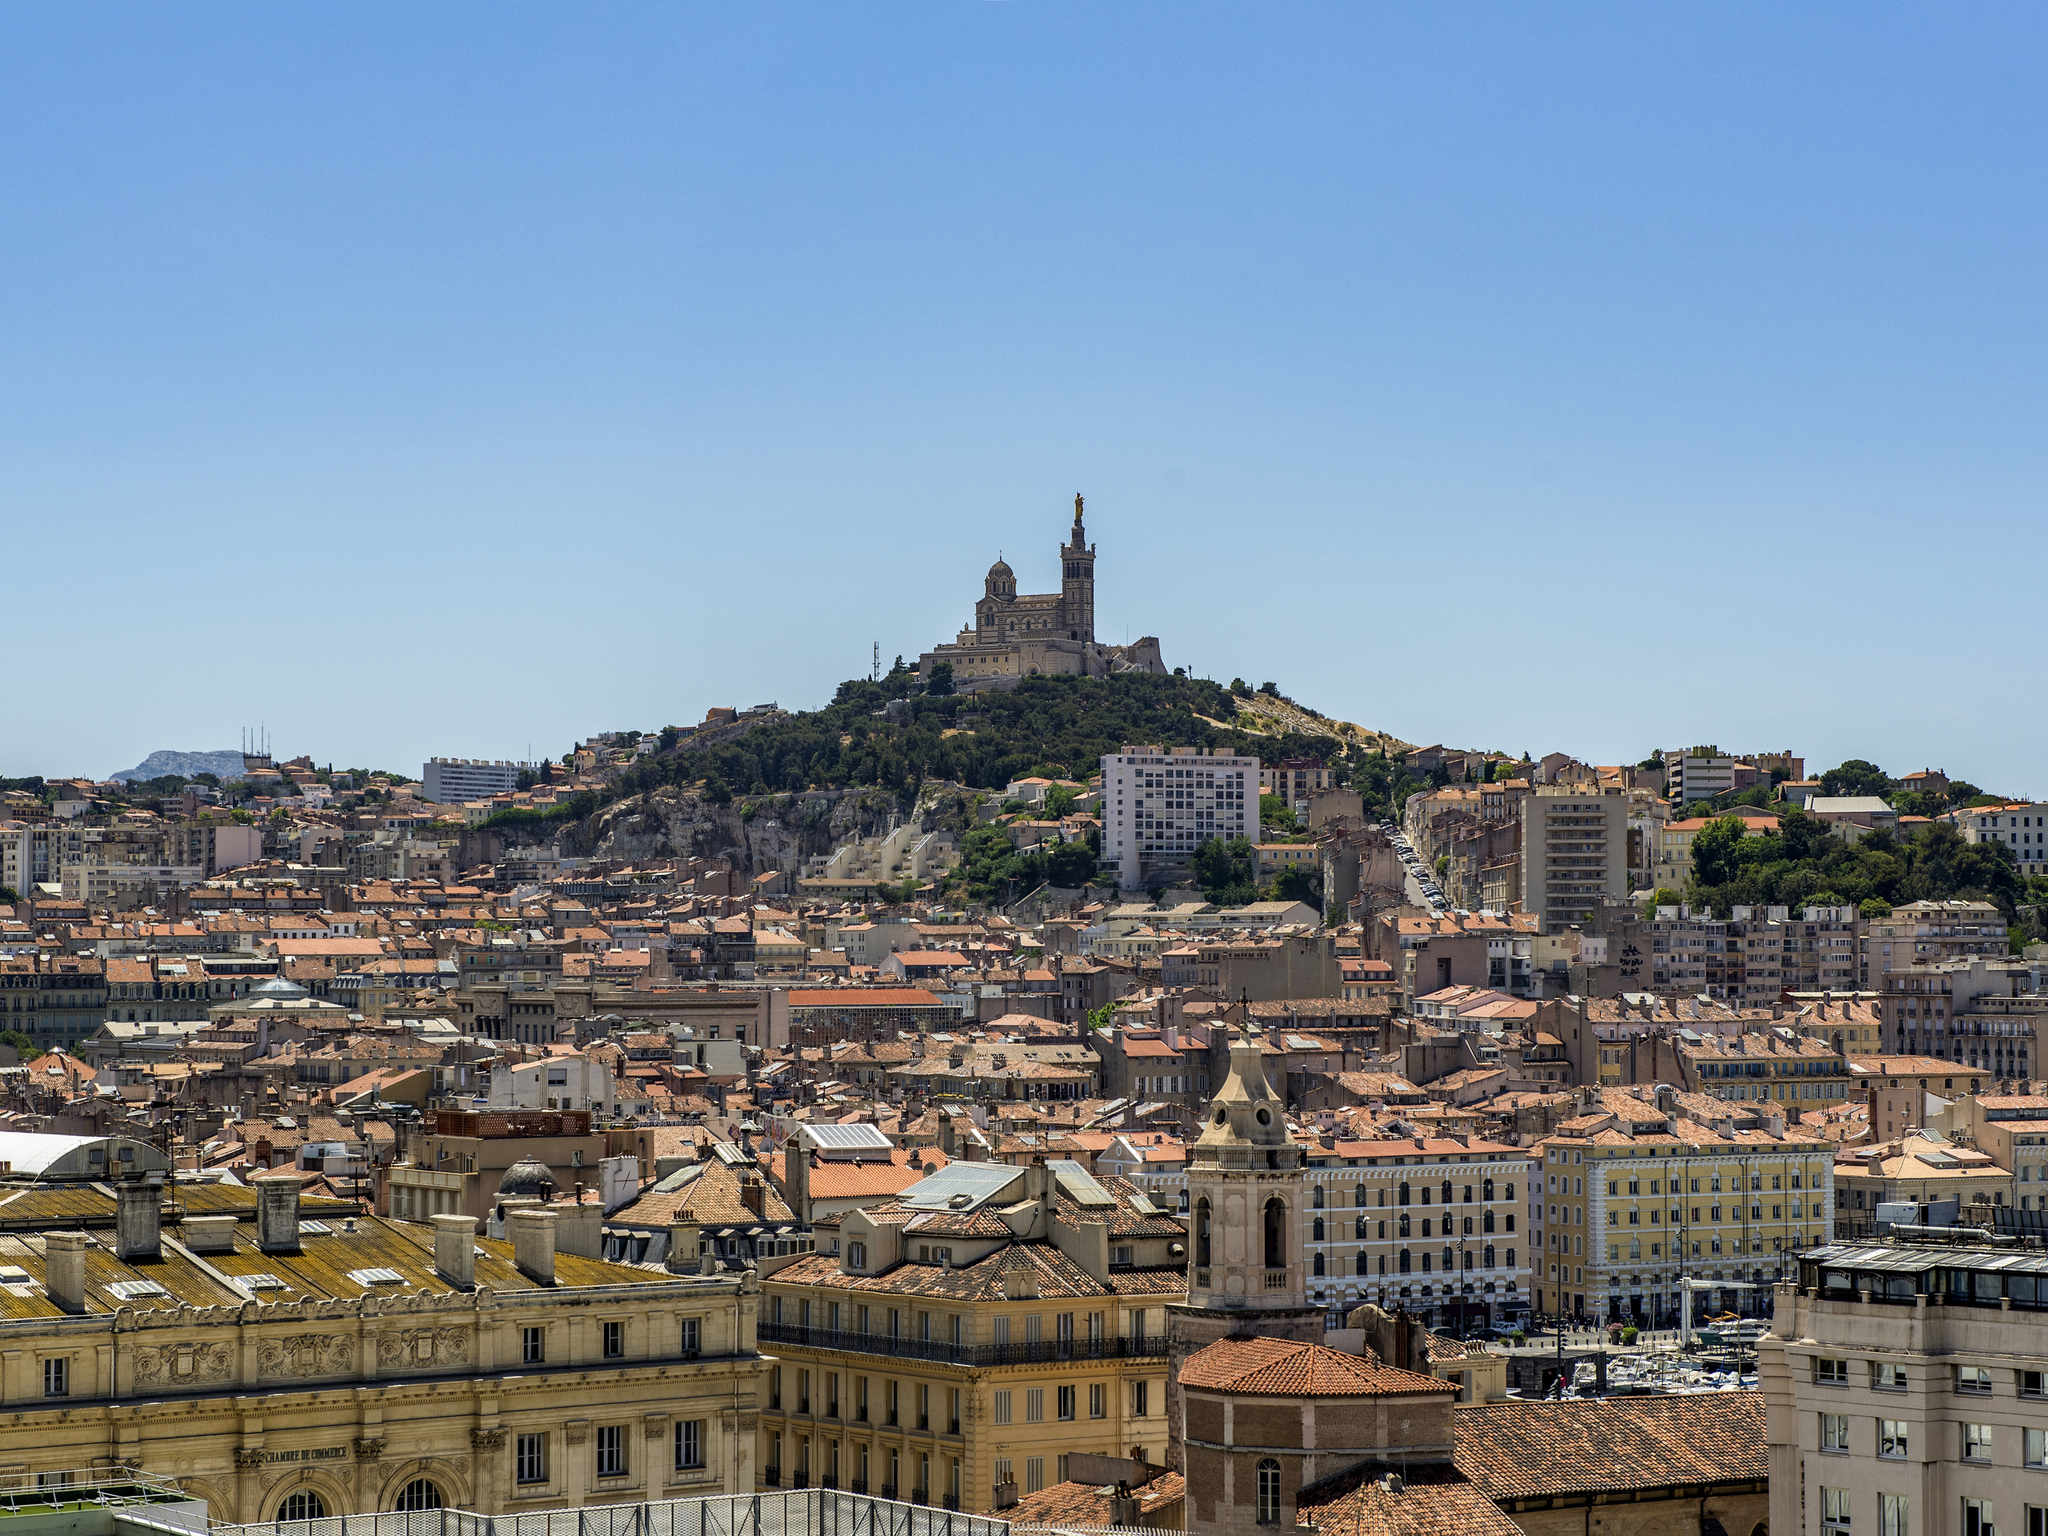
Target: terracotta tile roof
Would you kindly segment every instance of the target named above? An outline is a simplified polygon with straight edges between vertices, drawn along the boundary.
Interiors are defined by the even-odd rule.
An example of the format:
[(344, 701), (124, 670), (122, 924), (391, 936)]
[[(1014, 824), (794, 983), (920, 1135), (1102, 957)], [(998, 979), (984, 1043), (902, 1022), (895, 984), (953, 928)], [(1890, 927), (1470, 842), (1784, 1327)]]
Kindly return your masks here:
[(1396, 1469), (1375, 1467), (1347, 1473), (1303, 1489), (1297, 1505), (1300, 1522), (1351, 1536), (1522, 1536), (1521, 1529), (1480, 1489), (1452, 1468), (1413, 1465), (1400, 1469), (1398, 1485), (1387, 1475)]
[(1455, 1414), (1457, 1468), (1495, 1500), (1618, 1492), (1767, 1478), (1768, 1474), (1763, 1399), (1756, 1391), (1738, 1391), (1672, 1396), (1467, 1405)]
[[(1115, 1486), (1068, 1481), (1056, 1484), (1025, 1497), (1002, 1514), (1014, 1524), (1045, 1524), (1107, 1526), (1114, 1524)], [(1141, 1516), (1150, 1516), (1185, 1500), (1185, 1478), (1178, 1472), (1166, 1472), (1131, 1490)]]
[(1386, 1365), (1375, 1356), (1354, 1356), (1319, 1345), (1262, 1337), (1220, 1339), (1189, 1356), (1179, 1376), (1183, 1387), (1245, 1395), (1356, 1397), (1457, 1391), (1455, 1384)]

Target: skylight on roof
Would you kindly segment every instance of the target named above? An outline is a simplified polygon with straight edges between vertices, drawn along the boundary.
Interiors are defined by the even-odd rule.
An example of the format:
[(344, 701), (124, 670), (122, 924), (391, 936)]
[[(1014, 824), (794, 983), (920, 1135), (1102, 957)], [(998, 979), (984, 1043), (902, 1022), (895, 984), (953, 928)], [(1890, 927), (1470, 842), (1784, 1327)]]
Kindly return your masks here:
[(162, 1297), (170, 1295), (163, 1286), (151, 1279), (115, 1281), (104, 1288), (109, 1294), (121, 1300), (131, 1300), (149, 1297)]
[(330, 1225), (325, 1221), (315, 1219), (311, 1220), (301, 1220), (298, 1225), (301, 1233), (310, 1233), (316, 1235), (328, 1235), (331, 1231)]
[(402, 1277), (397, 1271), (384, 1267), (373, 1267), (352, 1270), (348, 1273), (353, 1281), (366, 1287), (402, 1283)]
[(28, 1284), (32, 1282), (32, 1276), (24, 1267), (11, 1266), (0, 1266), (0, 1285), (11, 1285)]
[(274, 1274), (260, 1272), (236, 1277), (237, 1283), (246, 1290), (254, 1292), (287, 1289), (287, 1283)]

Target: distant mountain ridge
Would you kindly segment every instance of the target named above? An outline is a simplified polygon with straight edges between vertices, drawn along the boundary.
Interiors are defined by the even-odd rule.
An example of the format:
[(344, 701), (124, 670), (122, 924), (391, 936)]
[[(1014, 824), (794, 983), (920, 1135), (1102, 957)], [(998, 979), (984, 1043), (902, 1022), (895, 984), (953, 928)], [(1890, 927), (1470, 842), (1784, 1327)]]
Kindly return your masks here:
[(211, 773), (224, 782), (244, 777), (244, 758), (241, 751), (233, 749), (210, 751), (185, 751), (161, 749), (151, 752), (138, 766), (110, 774), (110, 779), (117, 782), (140, 782), (173, 775), (190, 779), (202, 773)]

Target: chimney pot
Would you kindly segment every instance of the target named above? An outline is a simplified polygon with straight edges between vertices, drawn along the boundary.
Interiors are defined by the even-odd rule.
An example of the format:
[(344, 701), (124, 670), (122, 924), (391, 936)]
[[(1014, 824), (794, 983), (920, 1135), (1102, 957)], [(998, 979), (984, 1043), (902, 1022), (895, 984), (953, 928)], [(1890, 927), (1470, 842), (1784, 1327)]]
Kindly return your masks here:
[(551, 1286), (555, 1283), (556, 1227), (557, 1213), (551, 1208), (535, 1205), (507, 1210), (506, 1220), (514, 1250), (514, 1261), (521, 1273), (538, 1285)]
[(301, 1186), (296, 1174), (261, 1176), (254, 1181), (257, 1190), (258, 1246), (265, 1253), (294, 1253), (300, 1248), (299, 1215)]
[(474, 1288), (475, 1233), (476, 1219), (465, 1214), (437, 1214), (432, 1218), (436, 1272), (454, 1289), (466, 1291)]
[(120, 1182), (116, 1187), (116, 1220), (115, 1253), (120, 1261), (155, 1260), (161, 1257), (161, 1208), (160, 1185), (149, 1180), (135, 1179)]
[(84, 1313), (84, 1272), (85, 1252), (90, 1240), (86, 1233), (81, 1232), (52, 1232), (45, 1235), (46, 1291), (50, 1300), (67, 1314)]
[(232, 1215), (186, 1216), (179, 1226), (179, 1237), (187, 1249), (196, 1254), (228, 1253), (233, 1251), (236, 1231), (239, 1224), (238, 1218)]

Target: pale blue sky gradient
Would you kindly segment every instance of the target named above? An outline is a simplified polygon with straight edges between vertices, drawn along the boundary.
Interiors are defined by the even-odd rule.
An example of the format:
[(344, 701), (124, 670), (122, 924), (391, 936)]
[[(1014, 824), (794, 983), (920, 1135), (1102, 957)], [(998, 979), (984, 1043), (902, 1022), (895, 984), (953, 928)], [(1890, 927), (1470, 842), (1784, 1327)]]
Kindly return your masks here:
[(821, 703), (838, 680), (957, 628), (999, 547), (1027, 590), (1048, 590), (1074, 490), (1087, 493), (1106, 637), (1158, 633), (1170, 664), (1276, 681), (1305, 702), (1412, 738), (1619, 759), (1694, 740), (1946, 769), (1998, 788), (2042, 793), (2048, 236), (2039, 6), (1642, 8), (1017, 4), (781, 7), (14, 8), (0, 23), (0, 562), (9, 601), (0, 684), (0, 773), (111, 772), (156, 747), (226, 747), (261, 719), (281, 751), (412, 769), (425, 754), (556, 754), (595, 729), (694, 721), (712, 703)]

